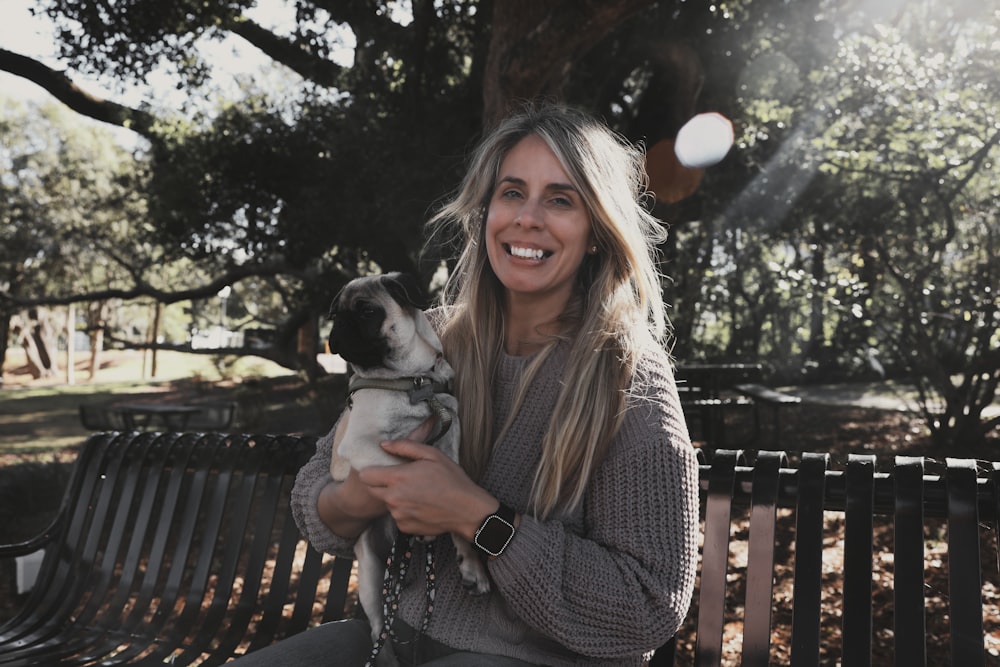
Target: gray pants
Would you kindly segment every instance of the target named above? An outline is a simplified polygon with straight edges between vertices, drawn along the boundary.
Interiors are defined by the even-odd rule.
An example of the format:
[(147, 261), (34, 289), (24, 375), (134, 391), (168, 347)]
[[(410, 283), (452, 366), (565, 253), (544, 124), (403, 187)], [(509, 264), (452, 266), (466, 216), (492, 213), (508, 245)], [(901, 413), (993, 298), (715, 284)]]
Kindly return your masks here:
[[(364, 620), (349, 619), (325, 624), (301, 633), (242, 657), (228, 664), (240, 667), (298, 667), (302, 666), (363, 667), (371, 650), (370, 627)], [(528, 667), (531, 663), (507, 657), (455, 651), (427, 637), (415, 641), (406, 641), (414, 634), (412, 629), (397, 623), (396, 630), (402, 641), (394, 642), (394, 649), (402, 667), (414, 667), (418, 665), (434, 667)]]

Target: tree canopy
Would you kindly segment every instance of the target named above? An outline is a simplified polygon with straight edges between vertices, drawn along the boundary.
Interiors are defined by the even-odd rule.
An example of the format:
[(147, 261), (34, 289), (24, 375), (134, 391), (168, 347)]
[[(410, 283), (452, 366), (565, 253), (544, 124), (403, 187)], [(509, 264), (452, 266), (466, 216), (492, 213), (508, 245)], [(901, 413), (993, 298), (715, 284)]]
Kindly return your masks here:
[[(656, 192), (655, 213), (671, 226), (664, 252), (677, 356), (689, 360), (763, 360), (779, 381), (857, 376), (877, 367), (919, 378), (929, 423), (944, 439), (978, 437), (996, 423), (979, 418), (1000, 382), (997, 252), (996, 162), (1000, 140), (1000, 82), (994, 71), (1000, 45), (1000, 11), (967, 1), (879, 5), (842, 0), (745, 0), (707, 4), (680, 1), (382, 0), (288, 2), (283, 22), (268, 22), (252, 0), (193, 2), (38, 0), (37, 8), (55, 24), (63, 71), (0, 48), (0, 68), (34, 81), (76, 112), (141, 135), (133, 176), (141, 232), (101, 256), (115, 275), (86, 282), (51, 273), (51, 289), (0, 287), (0, 305), (7, 314), (35, 305), (141, 297), (169, 303), (210, 298), (229, 285), (245, 326), (267, 326), (276, 332), (270, 356), (295, 368), (311, 355), (296, 348), (344, 280), (374, 268), (414, 271), (429, 281), (449, 249), (433, 248), (423, 257), (423, 220), (461, 176), (465, 154), (484, 129), (522, 100), (546, 97), (590, 109), (627, 137), (645, 143)], [(686, 119), (710, 109), (734, 120), (738, 141), (724, 162), (704, 170), (684, 170), (672, 156), (671, 141)], [(206, 43), (234, 38), (266, 55), (274, 67), (233, 94), (214, 91)], [(74, 83), (74, 74), (98, 75), (121, 86), (171, 71), (183, 101), (172, 108), (153, 99), (131, 105), (89, 94)], [(18, 233), (54, 239), (71, 227), (27, 229), (17, 223)]]

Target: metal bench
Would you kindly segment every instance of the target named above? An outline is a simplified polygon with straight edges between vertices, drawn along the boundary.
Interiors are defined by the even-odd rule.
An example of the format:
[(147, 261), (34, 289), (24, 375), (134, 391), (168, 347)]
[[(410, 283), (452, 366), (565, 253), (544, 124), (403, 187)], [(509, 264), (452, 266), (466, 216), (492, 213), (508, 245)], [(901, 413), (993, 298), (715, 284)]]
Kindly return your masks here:
[[(676, 369), (677, 387), (689, 426), (696, 427), (693, 434), (709, 448), (748, 447), (765, 441), (772, 447), (780, 447), (781, 426), (780, 409), (800, 403), (802, 399), (762, 385), (763, 367), (759, 364), (733, 363), (707, 363), (703, 364), (680, 364)], [(742, 436), (738, 442), (731, 442), (727, 417), (743, 412), (752, 413), (752, 426), (743, 430)], [(769, 409), (770, 434), (764, 434), (761, 407)]]
[(289, 515), (288, 498), (295, 473), (314, 451), (314, 440), (277, 436), (129, 432), (94, 435), (82, 446), (60, 513), (54, 523), (35, 539), (21, 544), (0, 546), (0, 557), (12, 557), (46, 549), (39, 576), (20, 613), (0, 628), (0, 665), (222, 664), (231, 657), (268, 644), (319, 622), (343, 617), (352, 561), (320, 556), (300, 536)]
[[(47, 549), (38, 581), (16, 617), (0, 627), (0, 665), (218, 664), (319, 623), (352, 613), (348, 585), (352, 562), (315, 553), (300, 537), (290, 517), (287, 501), (294, 474), (315, 448), (313, 437), (201, 434), (110, 433), (93, 435), (81, 450), (59, 517), (39, 537), (21, 544), (0, 546), (0, 559)], [(873, 638), (891, 634), (897, 665), (949, 664), (973, 667), (986, 664), (987, 640), (997, 631), (995, 617), (984, 627), (984, 585), (998, 589), (996, 525), (1000, 503), (1000, 465), (953, 458), (941, 465), (925, 459), (899, 458), (881, 472), (871, 456), (852, 456), (843, 469), (836, 469), (828, 454), (804, 454), (797, 463), (781, 452), (761, 452), (751, 459), (738, 451), (720, 450), (700, 466), (704, 521), (699, 587), (690, 618), (676, 638), (656, 652), (649, 666), (736, 664), (722, 661), (725, 628), (739, 625), (742, 639), (734, 649), (744, 665), (792, 664), (798, 667), (825, 664), (874, 665)], [(873, 521), (893, 522), (893, 628), (873, 626)], [(934, 612), (933, 632), (928, 631), (927, 577), (941, 568), (947, 568), (947, 592), (933, 594), (947, 600), (946, 620)], [(832, 601), (823, 581), (823, 558), (833, 550), (843, 555), (843, 594)], [(773, 590), (777, 566), (794, 566), (794, 591), (784, 595)], [(928, 636), (950, 636), (950, 655), (944, 660), (928, 652)], [(947, 534), (947, 557), (924, 560), (938, 529)], [(730, 591), (731, 574), (745, 582), (745, 592)], [(746, 565), (733, 561), (739, 543), (746, 547)], [(786, 631), (787, 646), (771, 640)]]
[(232, 426), (236, 410), (236, 403), (228, 402), (227, 403), (205, 404), (198, 404), (199, 411), (192, 414), (186, 423), (186, 429), (192, 431), (222, 431), (228, 429)]
[[(853, 666), (926, 664), (983, 667), (999, 650), (996, 591), (999, 583), (997, 535), (1000, 503), (1000, 464), (948, 458), (943, 464), (926, 458), (896, 457), (886, 471), (878, 471), (874, 455), (851, 455), (845, 467), (836, 470), (829, 454), (807, 453), (793, 466), (784, 452), (758, 452), (751, 466), (742, 451), (719, 450), (700, 471), (704, 525), (699, 587), (689, 623), (649, 663), (654, 667), (678, 664), (704, 667), (735, 663), (747, 667), (781, 664), (799, 667), (840, 664)], [(888, 554), (872, 553), (875, 522), (891, 525), (894, 549)], [(722, 649), (727, 627), (740, 626), (739, 662), (723, 662)], [(892, 598), (874, 602), (873, 573), (891, 582)], [(891, 605), (892, 626), (874, 626), (873, 604)], [(791, 590), (774, 590), (778, 566), (794, 571)], [(844, 564), (834, 578), (843, 587), (834, 591), (827, 578), (838, 569), (823, 563), (827, 557)], [(992, 591), (989, 633), (984, 626), (986, 591)], [(934, 574), (945, 581), (946, 590), (936, 589), (928, 583)], [(745, 588), (737, 593), (730, 583), (737, 573)], [(784, 638), (780, 647), (771, 639), (777, 634)]]
[(82, 426), (87, 430), (96, 431), (104, 431), (123, 430), (127, 428), (125, 417), (121, 412), (109, 405), (99, 404), (80, 404), (79, 409), (79, 414)]

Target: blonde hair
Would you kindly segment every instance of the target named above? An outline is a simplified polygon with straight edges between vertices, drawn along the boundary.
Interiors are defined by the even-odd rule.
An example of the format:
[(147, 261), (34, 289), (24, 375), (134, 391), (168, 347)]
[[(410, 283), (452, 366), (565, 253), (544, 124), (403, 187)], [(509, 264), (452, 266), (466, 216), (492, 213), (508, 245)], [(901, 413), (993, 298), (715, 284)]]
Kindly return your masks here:
[(457, 193), (428, 221), (433, 233), (454, 228), (463, 247), (443, 292), (442, 305), (450, 306), (442, 333), (443, 345), (456, 371), (456, 392), (462, 417), (462, 464), (474, 479), (482, 475), (493, 447), (492, 380), (503, 351), (504, 313), (503, 287), (490, 267), (484, 240), (485, 216), (505, 155), (529, 134), (542, 138), (559, 160), (587, 207), (598, 252), (585, 258), (571, 302), (558, 319), (560, 333), (533, 359), (517, 392), (512, 413), (496, 440), (501, 440), (520, 407), (531, 381), (559, 339), (570, 344), (568, 364), (542, 447), (532, 493), (532, 512), (541, 518), (576, 507), (582, 500), (588, 483), (622, 421), (626, 397), (639, 349), (651, 339), (663, 344), (667, 331), (655, 246), (665, 235), (665, 228), (645, 210), (646, 175), (641, 151), (590, 116), (563, 106), (549, 105), (528, 108), (506, 119), (482, 141), (471, 157), (469, 169)]

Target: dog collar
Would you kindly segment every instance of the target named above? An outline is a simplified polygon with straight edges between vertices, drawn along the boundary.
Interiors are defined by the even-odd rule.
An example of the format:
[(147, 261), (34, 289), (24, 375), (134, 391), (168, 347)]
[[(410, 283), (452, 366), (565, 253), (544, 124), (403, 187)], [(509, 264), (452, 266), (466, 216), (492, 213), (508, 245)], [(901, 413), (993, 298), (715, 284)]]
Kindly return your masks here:
[(435, 396), (440, 393), (451, 393), (450, 383), (435, 381), (424, 376), (407, 377), (391, 379), (373, 378), (366, 378), (355, 375), (349, 380), (348, 389), (348, 399), (349, 403), (355, 392), (364, 389), (379, 389), (391, 391), (398, 391), (407, 393), (411, 405), (426, 401), (439, 419), (439, 426), (438, 433), (429, 440), (427, 444), (433, 444), (450, 429), (453, 419), (451, 413)]

